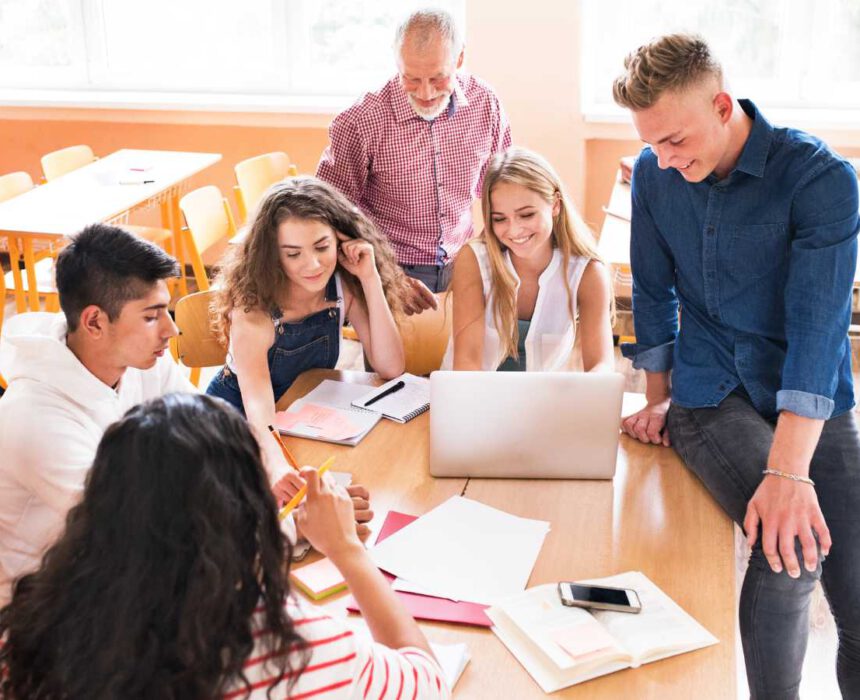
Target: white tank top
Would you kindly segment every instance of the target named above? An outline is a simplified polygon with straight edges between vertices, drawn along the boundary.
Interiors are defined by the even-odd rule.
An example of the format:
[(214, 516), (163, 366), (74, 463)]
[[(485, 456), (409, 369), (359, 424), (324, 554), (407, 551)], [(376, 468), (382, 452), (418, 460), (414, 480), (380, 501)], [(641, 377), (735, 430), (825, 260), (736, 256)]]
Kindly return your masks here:
[[(551, 261), (538, 280), (538, 294), (528, 333), (525, 342), (527, 371), (552, 371), (564, 368), (572, 352), (575, 332), (568, 305), (568, 298), (564, 283), (566, 275), (573, 299), (573, 310), (576, 315), (578, 286), (590, 258), (575, 255), (570, 260), (566, 271), (562, 269), (562, 257), (559, 249), (554, 249)], [(476, 256), (480, 268), (485, 306), (482, 370), (495, 371), (505, 358), (493, 317), (493, 301), (491, 267), (485, 243), (480, 239), (474, 239), (468, 243)], [(452, 336), (443, 361), (441, 369), (453, 369), (453, 340)], [(519, 278), (511, 262), (509, 252), (505, 251), (505, 262), (519, 284)]]

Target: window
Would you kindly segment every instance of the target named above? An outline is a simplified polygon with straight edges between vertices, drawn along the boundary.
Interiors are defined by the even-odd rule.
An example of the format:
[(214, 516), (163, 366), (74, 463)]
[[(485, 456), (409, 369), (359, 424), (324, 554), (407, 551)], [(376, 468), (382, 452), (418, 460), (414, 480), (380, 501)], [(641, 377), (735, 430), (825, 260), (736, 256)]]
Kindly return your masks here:
[(583, 10), (583, 111), (590, 115), (621, 113), (612, 100), (611, 83), (622, 72), (624, 55), (654, 37), (676, 31), (692, 31), (704, 35), (724, 66), (733, 94), (754, 99), (758, 105), (770, 108), (850, 114), (860, 109), (860, 3), (856, 0), (831, 0), (824, 2), (809, 0), (725, 0), (720, 3), (683, 0), (617, 0), (611, 3), (585, 0)]
[[(58, 90), (94, 93), (192, 93), (209, 102), (214, 95), (352, 97), (383, 82), (395, 70), (391, 47), (395, 25), (407, 11), (422, 4), (419, 0), (242, 0), (103, 0), (0, 0), (0, 90)], [(449, 10), (462, 24), (465, 0), (443, 0), (436, 4)]]

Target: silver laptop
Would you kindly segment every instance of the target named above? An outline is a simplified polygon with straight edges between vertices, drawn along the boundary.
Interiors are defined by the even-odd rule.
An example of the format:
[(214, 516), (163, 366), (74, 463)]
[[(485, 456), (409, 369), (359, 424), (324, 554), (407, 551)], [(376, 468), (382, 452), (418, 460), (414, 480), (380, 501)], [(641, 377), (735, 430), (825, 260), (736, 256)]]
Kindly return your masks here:
[(570, 372), (438, 372), (431, 373), (430, 412), (430, 474), (439, 477), (611, 479), (615, 473), (624, 380), (623, 376), (615, 373), (597, 374)]

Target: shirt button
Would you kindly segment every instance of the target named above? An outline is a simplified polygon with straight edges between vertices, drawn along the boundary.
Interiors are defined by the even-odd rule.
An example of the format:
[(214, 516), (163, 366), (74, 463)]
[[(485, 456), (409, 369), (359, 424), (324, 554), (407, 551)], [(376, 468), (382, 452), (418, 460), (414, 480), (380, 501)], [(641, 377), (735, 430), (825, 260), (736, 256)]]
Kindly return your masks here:
[(715, 231), (714, 227), (713, 226), (709, 226), (707, 229), (707, 233), (710, 235), (713, 235)]

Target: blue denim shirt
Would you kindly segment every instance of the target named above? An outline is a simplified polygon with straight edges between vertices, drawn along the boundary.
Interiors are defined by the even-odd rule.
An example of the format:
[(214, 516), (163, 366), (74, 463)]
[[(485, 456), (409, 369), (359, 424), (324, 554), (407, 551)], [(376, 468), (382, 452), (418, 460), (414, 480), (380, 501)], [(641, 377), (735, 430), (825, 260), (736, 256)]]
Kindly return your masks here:
[(818, 139), (798, 130), (772, 127), (749, 100), (739, 100), (743, 110), (755, 121), (735, 169), (721, 181), (713, 174), (700, 183), (687, 183), (676, 169), (660, 170), (655, 153), (647, 146), (636, 161), (632, 181), (631, 263), (633, 274), (633, 302), (636, 343), (621, 348), (637, 367), (653, 372), (672, 371), (672, 401), (689, 408), (716, 406), (741, 384), (762, 416), (772, 417), (782, 410), (817, 419), (827, 419), (848, 411), (854, 405), (848, 330), (857, 251), (858, 215), (858, 183), (853, 168)]

